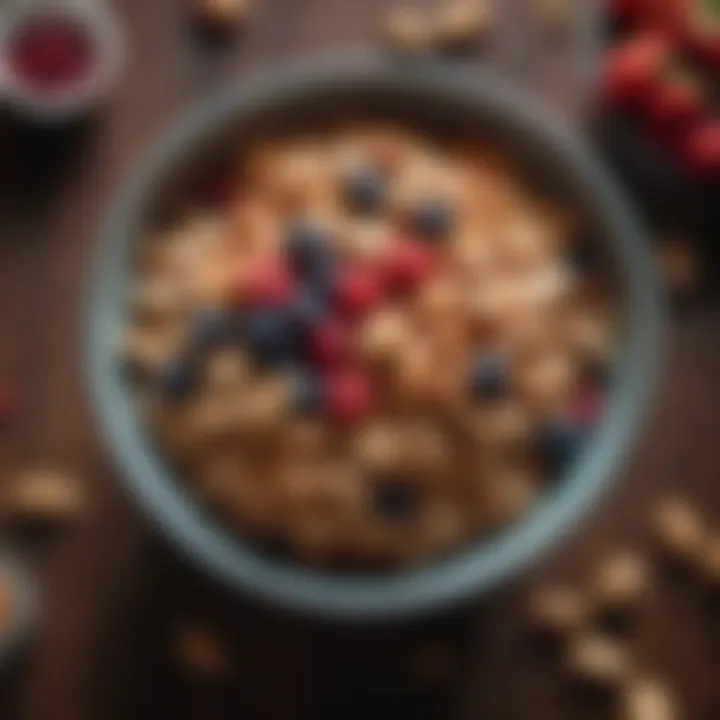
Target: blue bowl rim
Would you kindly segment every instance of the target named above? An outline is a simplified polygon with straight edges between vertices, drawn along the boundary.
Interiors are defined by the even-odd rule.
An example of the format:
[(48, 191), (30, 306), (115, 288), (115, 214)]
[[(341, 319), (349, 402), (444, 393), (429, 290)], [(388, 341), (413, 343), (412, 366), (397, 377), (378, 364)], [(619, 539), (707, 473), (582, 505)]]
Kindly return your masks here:
[[(468, 599), (512, 576), (563, 537), (587, 512), (607, 488), (635, 436), (658, 370), (662, 344), (663, 311), (652, 258), (643, 232), (605, 172), (571, 129), (492, 74), (449, 69), (439, 64), (402, 65), (371, 54), (322, 57), (278, 72), (270, 71), (243, 82), (184, 118), (150, 153), (117, 202), (105, 232), (91, 278), (84, 348), (91, 402), (106, 441), (133, 496), (168, 537), (191, 560), (230, 587), (282, 608), (341, 621), (374, 621), (425, 614)], [(183, 490), (164, 465), (139, 427), (131, 402), (124, 391), (116, 357), (117, 337), (123, 321), (123, 301), (128, 255), (139, 229), (142, 204), (176, 159), (223, 127), (229, 118), (241, 118), (246, 111), (270, 107), (275, 101), (335, 88), (348, 89), (354, 86), (433, 94), (440, 101), (472, 103), (480, 113), (497, 112), (539, 143), (549, 143), (593, 194), (595, 205), (609, 223), (609, 239), (615, 247), (627, 298), (626, 343), (618, 363), (605, 417), (592, 442), (558, 482), (558, 490), (541, 499), (527, 516), (498, 535), (428, 567), (399, 571), (393, 574), (353, 576), (282, 564), (259, 554), (215, 523)]]

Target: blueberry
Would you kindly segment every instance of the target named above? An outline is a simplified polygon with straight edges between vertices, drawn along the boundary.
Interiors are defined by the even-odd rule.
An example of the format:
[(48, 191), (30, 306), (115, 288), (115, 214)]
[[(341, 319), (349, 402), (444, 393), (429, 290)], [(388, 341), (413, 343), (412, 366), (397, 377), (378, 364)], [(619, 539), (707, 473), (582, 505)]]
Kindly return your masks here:
[(328, 308), (327, 299), (324, 293), (320, 292), (316, 292), (311, 289), (302, 292), (293, 302), (288, 310), (293, 331), (298, 337), (302, 338), (319, 325), (325, 320), (328, 314)]
[(472, 369), (471, 380), (471, 392), (476, 399), (492, 400), (498, 399), (506, 395), (509, 389), (509, 374), (507, 364), (503, 357), (495, 355), (480, 355), (475, 361)]
[(160, 379), (161, 387), (164, 396), (168, 399), (174, 401), (180, 401), (185, 399), (194, 392), (197, 386), (197, 376), (195, 370), (190, 363), (183, 359), (171, 362), (168, 366), (163, 369)]
[(386, 204), (388, 191), (387, 180), (373, 168), (368, 167), (353, 170), (345, 180), (345, 190), (347, 202), (351, 209), (360, 214), (376, 214), (382, 211)]
[(207, 308), (197, 312), (191, 321), (188, 335), (190, 344), (196, 349), (206, 349), (214, 347), (222, 343), (228, 338), (231, 328), (231, 319), (225, 311), (217, 308)]
[(583, 275), (589, 275), (598, 273), (603, 269), (604, 257), (598, 243), (589, 240), (585, 238), (576, 239), (568, 248), (567, 253), (567, 260), (571, 268)]
[(324, 230), (311, 222), (304, 220), (298, 220), (293, 223), (288, 230), (285, 242), (286, 253), (293, 269), (299, 277), (314, 284), (327, 278), (332, 268), (332, 254), (328, 237)]
[(320, 413), (322, 409), (324, 395), (322, 378), (315, 373), (308, 371), (300, 371), (294, 376), (293, 399), (293, 405), (296, 412), (305, 415), (314, 415)]
[(395, 521), (402, 521), (410, 519), (418, 508), (419, 500), (416, 490), (405, 479), (392, 477), (381, 480), (375, 487), (373, 497), (373, 505), (376, 513), (384, 518)]
[(262, 364), (275, 366), (290, 364), (295, 360), (297, 347), (292, 330), (291, 318), (285, 307), (277, 309), (263, 309), (251, 314), (246, 318), (244, 332), (246, 342), (255, 359)]
[(538, 439), (540, 455), (547, 471), (555, 474), (563, 472), (568, 464), (577, 454), (582, 444), (583, 438), (583, 431), (567, 419), (559, 418), (548, 423), (540, 429)]
[(444, 202), (439, 200), (431, 200), (421, 204), (412, 212), (410, 220), (411, 230), (417, 237), (430, 241), (439, 241), (444, 239), (450, 234), (454, 221), (452, 209)]

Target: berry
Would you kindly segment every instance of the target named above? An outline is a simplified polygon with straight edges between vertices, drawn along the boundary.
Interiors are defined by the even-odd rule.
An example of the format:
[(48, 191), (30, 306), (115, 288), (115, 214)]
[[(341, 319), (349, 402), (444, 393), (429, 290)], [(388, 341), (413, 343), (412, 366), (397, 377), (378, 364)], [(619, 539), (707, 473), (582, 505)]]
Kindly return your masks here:
[(452, 209), (444, 202), (439, 200), (425, 201), (411, 213), (410, 222), (411, 231), (420, 239), (432, 242), (443, 240), (451, 233), (454, 220)]
[(236, 287), (236, 299), (246, 305), (253, 307), (278, 307), (287, 303), (292, 297), (294, 293), (294, 284), (293, 279), (287, 268), (281, 263), (274, 260), (259, 264), (248, 271)]
[(245, 325), (245, 337), (250, 350), (258, 362), (273, 366), (286, 364), (292, 362), (296, 357), (296, 351), (297, 347), (293, 336), (290, 316), (285, 309), (262, 309), (251, 314), (247, 317)]
[(321, 412), (324, 404), (323, 400), (324, 392), (324, 388), (321, 377), (312, 372), (303, 371), (297, 374), (294, 379), (293, 396), (293, 406), (296, 412), (305, 415), (312, 415)]
[(436, 258), (430, 250), (417, 242), (408, 240), (397, 243), (389, 251), (384, 260), (383, 269), (384, 278), (390, 288), (396, 292), (406, 292), (415, 289), (431, 274)]
[(386, 179), (373, 168), (354, 169), (345, 180), (345, 191), (347, 202), (351, 209), (360, 214), (377, 214), (385, 208), (387, 201), (388, 189)]
[(605, 258), (599, 244), (587, 238), (581, 237), (575, 240), (567, 249), (567, 261), (573, 270), (583, 275), (589, 275), (597, 273), (602, 270)]
[(577, 453), (582, 441), (582, 431), (568, 419), (557, 419), (548, 423), (540, 429), (538, 440), (538, 446), (541, 458), (549, 472), (557, 474), (564, 470)]
[(220, 344), (228, 338), (231, 325), (230, 319), (225, 311), (217, 308), (207, 308), (197, 312), (191, 320), (188, 336), (190, 344), (194, 347), (200, 349), (212, 348)]
[(668, 53), (665, 43), (658, 35), (646, 34), (632, 39), (616, 47), (608, 53), (602, 82), (604, 99), (611, 107), (632, 110), (643, 109), (659, 78)]
[(367, 314), (381, 304), (382, 294), (380, 280), (377, 274), (367, 267), (356, 266), (347, 269), (341, 276), (337, 284), (335, 292), (335, 298), (339, 308), (346, 316), (357, 317)]
[(370, 384), (366, 376), (356, 371), (345, 371), (329, 376), (326, 382), (326, 407), (330, 417), (345, 424), (357, 422), (367, 415), (372, 405), (372, 392)]
[(319, 365), (325, 367), (337, 366), (349, 358), (351, 349), (351, 335), (349, 329), (343, 324), (335, 320), (328, 320), (314, 329), (309, 335), (309, 352), (311, 359)]
[(702, 113), (702, 99), (697, 86), (690, 82), (685, 82), (678, 80), (672, 80), (664, 83), (658, 87), (649, 100), (648, 107), (648, 113), (655, 126), (663, 135), (684, 133), (691, 124), (699, 119)]
[(162, 370), (160, 381), (163, 394), (168, 400), (175, 401), (180, 401), (185, 399), (195, 391), (198, 379), (195, 370), (188, 362), (183, 359), (176, 359), (169, 364)]
[(402, 521), (410, 519), (418, 509), (419, 499), (415, 488), (402, 478), (391, 477), (380, 481), (374, 486), (373, 499), (373, 507), (376, 513), (386, 519), (396, 521)]
[(699, 125), (687, 135), (684, 151), (685, 162), (688, 170), (698, 177), (705, 179), (715, 179), (720, 178), (720, 120), (713, 120)]
[(289, 262), (295, 274), (299, 277), (311, 283), (321, 282), (326, 279), (332, 268), (332, 254), (328, 237), (325, 231), (313, 223), (304, 220), (294, 221), (288, 230), (285, 242), (285, 251)]
[(502, 357), (495, 355), (481, 355), (476, 360), (472, 369), (471, 384), (471, 392), (476, 399), (492, 400), (499, 399), (509, 391), (509, 375), (506, 361)]
[(568, 418), (575, 425), (584, 429), (590, 429), (596, 425), (601, 415), (602, 409), (602, 402), (600, 394), (597, 389), (591, 386), (583, 386), (577, 390), (570, 402), (568, 409)]
[(321, 294), (309, 290), (305, 290), (298, 295), (291, 304), (288, 310), (293, 329), (299, 338), (303, 338), (324, 322), (328, 314), (328, 309), (327, 304)]

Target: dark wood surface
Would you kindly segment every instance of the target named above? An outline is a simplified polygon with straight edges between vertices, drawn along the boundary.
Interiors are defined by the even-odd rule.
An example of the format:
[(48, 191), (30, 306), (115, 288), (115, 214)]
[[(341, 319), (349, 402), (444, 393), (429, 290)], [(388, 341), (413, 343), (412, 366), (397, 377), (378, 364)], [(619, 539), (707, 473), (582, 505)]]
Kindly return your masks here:
[[(177, 114), (223, 84), (265, 66), (316, 51), (366, 44), (377, 37), (386, 0), (257, 0), (245, 36), (222, 51), (202, 49), (188, 24), (185, 3), (174, 0), (118, 0), (116, 6), (130, 36), (130, 66), (108, 109), (88, 127), (58, 136), (22, 128), (7, 118), (0, 119), (0, 372), (23, 390), (24, 406), (19, 424), (6, 432), (2, 448), (4, 481), (19, 467), (48, 464), (79, 475), (87, 489), (90, 511), (80, 524), (41, 549), (34, 558), (43, 582), (46, 610), (37, 636), (3, 687), (0, 718), (11, 720), (108, 720), (116, 718), (486, 718), (490, 720), (585, 718), (589, 711), (570, 696), (556, 661), (531, 649), (523, 630), (521, 608), (529, 586), (540, 579), (557, 578), (582, 584), (596, 561), (617, 547), (646, 543), (649, 505), (668, 487), (696, 498), (709, 519), (720, 521), (717, 406), (720, 399), (720, 315), (713, 307), (697, 308), (672, 321), (665, 372), (644, 435), (614, 492), (555, 553), (529, 574), (470, 608), (418, 625), (359, 631), (318, 625), (240, 603), (181, 565), (154, 535), (125, 494), (100, 443), (86, 407), (80, 351), (80, 312), (90, 259), (111, 198), (143, 152)], [(663, 676), (681, 699), (687, 719), (720, 718), (720, 692), (716, 680), (720, 654), (712, 644), (712, 616), (693, 587), (666, 578), (648, 600), (632, 643), (639, 668)], [(591, 35), (560, 46), (541, 38), (523, 13), (523, 0), (498, 0), (497, 24), (481, 57), (575, 120), (586, 112), (587, 83), (582, 74)], [(173, 626), (183, 618), (198, 618), (222, 631), (237, 655), (237, 670), (231, 682), (202, 685), (181, 677), (167, 649)], [(455, 664), (439, 684), (417, 678), (417, 655), (448, 647)]]

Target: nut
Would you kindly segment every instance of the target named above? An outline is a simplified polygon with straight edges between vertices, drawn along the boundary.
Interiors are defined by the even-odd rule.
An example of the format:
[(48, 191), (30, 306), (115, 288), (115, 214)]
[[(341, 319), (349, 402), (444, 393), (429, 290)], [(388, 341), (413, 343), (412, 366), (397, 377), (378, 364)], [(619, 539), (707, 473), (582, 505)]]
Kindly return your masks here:
[(376, 423), (363, 428), (354, 439), (354, 455), (360, 465), (366, 470), (372, 473), (382, 473), (389, 472), (397, 468), (400, 463), (402, 452), (401, 438), (397, 428), (389, 423)]
[(680, 713), (670, 692), (664, 684), (656, 680), (646, 679), (641, 679), (628, 688), (624, 697), (621, 717), (625, 720), (675, 720), (680, 717)]
[(406, 54), (415, 54), (427, 51), (431, 45), (431, 37), (429, 24), (427, 18), (419, 11), (411, 7), (399, 7), (393, 9), (387, 17), (386, 33), (389, 44), (394, 50)]
[(184, 671), (193, 678), (206, 681), (223, 679), (231, 673), (233, 663), (229, 651), (217, 633), (198, 623), (186, 621), (176, 627), (173, 639), (173, 652), (176, 660)]
[(12, 519), (20, 521), (58, 523), (77, 519), (85, 509), (85, 497), (77, 481), (72, 477), (56, 471), (43, 469), (25, 471), (18, 476), (8, 489), (5, 499), (5, 509)]
[(582, 629), (588, 617), (588, 607), (586, 602), (579, 592), (563, 586), (547, 586), (535, 591), (531, 596), (528, 610), (531, 623), (534, 629), (539, 632), (561, 638), (570, 637)]
[(196, 10), (198, 18), (205, 26), (215, 30), (226, 30), (243, 22), (246, 20), (250, 7), (248, 0), (196, 0)]
[(490, 6), (487, 0), (451, 0), (442, 6), (436, 19), (435, 36), (439, 46), (448, 49), (464, 49), (481, 39), (489, 29), (491, 24)]
[(654, 522), (657, 539), (663, 552), (672, 559), (694, 566), (700, 561), (705, 543), (705, 530), (702, 522), (693, 508), (686, 501), (676, 498), (668, 498), (661, 502), (655, 510)]
[(248, 359), (241, 352), (228, 350), (216, 354), (209, 359), (205, 371), (205, 379), (208, 386), (211, 390), (222, 392), (232, 391), (242, 387), (249, 378), (250, 370)]
[(614, 641), (599, 635), (588, 635), (579, 637), (575, 640), (568, 651), (567, 660), (568, 669), (575, 679), (583, 683), (605, 688), (617, 688), (625, 683), (629, 679), (631, 667), (630, 659), (625, 649)]
[(601, 610), (625, 610), (637, 605), (648, 591), (650, 582), (650, 569), (644, 558), (639, 555), (627, 552), (612, 557), (605, 561), (600, 568), (594, 583), (593, 596), (599, 605)]

